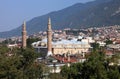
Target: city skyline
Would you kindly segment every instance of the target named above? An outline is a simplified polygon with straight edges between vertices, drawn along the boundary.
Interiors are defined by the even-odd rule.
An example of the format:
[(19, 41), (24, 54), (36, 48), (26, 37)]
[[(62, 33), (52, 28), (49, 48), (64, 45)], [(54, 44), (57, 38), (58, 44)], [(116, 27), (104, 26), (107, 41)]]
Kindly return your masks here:
[(1, 0), (0, 3), (0, 8), (1, 12), (0, 19), (0, 29), (1, 27), (0, 32), (1, 32), (10, 30), (20, 26), (23, 22), (25, 20), (27, 21), (35, 17), (43, 15), (53, 11), (61, 10), (62, 9), (70, 6), (75, 4), (76, 3), (83, 3), (91, 1), (94, 1), (92, 0), (73, 0), (75, 1), (71, 0), (72, 1), (66, 0), (59, 0), (61, 1), (56, 0), (52, 0), (52, 2), (48, 0), (40, 1), (39, 0), (33, 1), (29, 1), (28, 3), (28, 0), (24, 1), (22, 0), (18, 1), (12, 0), (11, 1)]

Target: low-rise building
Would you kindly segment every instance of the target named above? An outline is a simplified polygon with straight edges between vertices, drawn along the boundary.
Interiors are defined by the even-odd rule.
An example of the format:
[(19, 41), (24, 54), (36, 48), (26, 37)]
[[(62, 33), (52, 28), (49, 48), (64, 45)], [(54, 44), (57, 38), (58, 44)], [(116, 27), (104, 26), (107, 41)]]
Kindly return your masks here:
[[(83, 52), (90, 52), (88, 51), (92, 48), (90, 44), (91, 43), (93, 43), (95, 41), (91, 39), (93, 38), (88, 37), (86, 38), (81, 37), (83, 38), (78, 37), (80, 38), (73, 38), (69, 40), (65, 39), (58, 40), (52, 41), (52, 52), (54, 55), (58, 54), (63, 55), (64, 54), (68, 54), (68, 53), (72, 55), (77, 54), (79, 54)], [(47, 39), (42, 39), (44, 40), (32, 43), (32, 46), (39, 52), (43, 52), (44, 49), (44, 53), (46, 53), (45, 50), (47, 51)]]

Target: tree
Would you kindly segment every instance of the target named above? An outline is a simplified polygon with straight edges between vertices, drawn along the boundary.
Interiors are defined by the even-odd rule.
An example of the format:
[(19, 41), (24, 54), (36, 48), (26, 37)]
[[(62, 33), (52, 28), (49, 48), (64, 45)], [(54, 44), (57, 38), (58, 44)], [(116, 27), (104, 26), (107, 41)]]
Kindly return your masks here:
[(62, 75), (58, 73), (51, 73), (50, 75), (49, 73), (49, 78), (52, 79), (67, 79), (63, 77), (62, 76)]
[(114, 42), (109, 39), (108, 39), (105, 41), (106, 45), (110, 44), (114, 44), (112, 43)]
[(68, 78), (70, 74), (70, 68), (66, 65), (62, 67), (61, 72), (60, 72), (63, 77), (67, 79), (68, 79)]
[[(35, 54), (34, 50), (28, 48), (24, 49), (20, 49), (14, 48), (12, 51), (10, 50), (6, 47), (0, 47), (0, 79), (23, 79), (21, 78), (28, 79), (33, 79), (42, 78), (44, 69), (43, 66), (44, 65), (42, 65), (37, 62), (36, 63), (36, 58), (38, 57), (36, 53)], [(10, 57), (9, 54), (8, 56), (9, 52), (13, 54)]]
[(104, 55), (102, 52), (98, 52), (98, 50), (97, 50), (93, 52), (92, 52), (90, 56), (88, 57), (87, 61), (86, 61), (83, 63), (77, 63), (73, 64), (69, 67), (65, 66), (62, 68), (61, 73), (66, 79), (108, 79), (107, 75), (107, 71), (104, 65), (104, 60), (105, 62)]
[(91, 47), (92, 46), (93, 47), (93, 51), (91, 52), (97, 52), (100, 48), (99, 44), (97, 43), (92, 43)]
[(119, 70), (117, 66), (112, 66), (114, 67), (111, 67), (108, 73), (108, 78), (111, 79), (120, 79), (120, 74)]
[(34, 38), (28, 38), (27, 41), (27, 46), (28, 48), (32, 48), (31, 44), (34, 42), (36, 42), (42, 39)]

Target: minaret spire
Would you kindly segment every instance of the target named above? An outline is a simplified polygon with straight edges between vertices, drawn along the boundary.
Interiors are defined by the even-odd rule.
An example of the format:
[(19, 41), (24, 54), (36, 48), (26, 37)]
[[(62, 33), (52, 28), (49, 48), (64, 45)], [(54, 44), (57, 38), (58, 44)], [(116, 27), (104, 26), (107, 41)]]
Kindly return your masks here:
[(48, 25), (47, 30), (51, 30), (52, 32), (51, 25), (51, 18), (49, 16), (48, 21)]
[(22, 27), (22, 48), (26, 48), (26, 43), (27, 35), (26, 26), (26, 22), (24, 20)]
[(23, 31), (26, 31), (26, 22), (24, 20), (23, 25)]
[(47, 33), (47, 50), (48, 48), (47, 56), (53, 55), (52, 54), (52, 33), (51, 24), (51, 20), (49, 16), (48, 20)]

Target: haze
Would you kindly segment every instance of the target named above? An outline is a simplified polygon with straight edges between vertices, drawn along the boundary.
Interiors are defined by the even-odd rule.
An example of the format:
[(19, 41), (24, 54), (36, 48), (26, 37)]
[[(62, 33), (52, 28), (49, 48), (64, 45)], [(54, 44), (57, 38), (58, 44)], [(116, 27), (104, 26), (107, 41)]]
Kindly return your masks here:
[(0, 0), (0, 32), (7, 31), (15, 28), (20, 26), (23, 22), (25, 20), (27, 21), (35, 17), (43, 15), (52, 11), (56, 11), (70, 6), (76, 3), (85, 3), (90, 1), (94, 1), (92, 0)]

